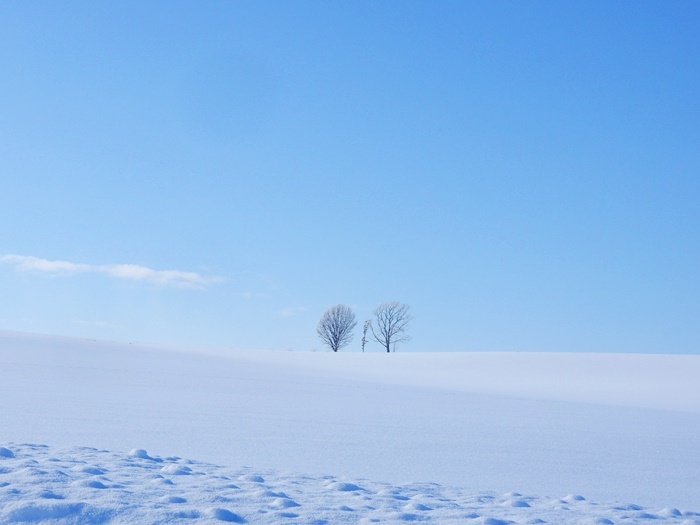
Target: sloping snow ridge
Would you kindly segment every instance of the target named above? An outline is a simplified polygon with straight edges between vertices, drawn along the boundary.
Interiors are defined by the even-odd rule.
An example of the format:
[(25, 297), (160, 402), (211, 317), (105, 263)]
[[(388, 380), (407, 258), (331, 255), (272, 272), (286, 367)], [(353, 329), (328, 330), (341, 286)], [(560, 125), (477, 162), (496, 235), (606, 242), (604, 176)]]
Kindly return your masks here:
[(116, 453), (90, 448), (57, 449), (41, 445), (8, 443), (6, 448), (14, 453), (0, 464), (0, 522), (5, 523), (61, 523), (84, 524), (121, 523), (288, 523), (317, 525), (421, 522), (448, 524), (503, 525), (517, 523), (617, 524), (700, 524), (700, 513), (672, 508), (645, 508), (636, 504), (592, 503), (579, 494), (556, 497), (531, 496), (513, 492), (503, 494), (471, 493), (430, 483), (414, 483), (401, 486), (364, 480), (344, 481), (331, 476), (315, 477), (248, 468), (230, 468), (173, 457), (161, 458), (149, 455), (142, 448), (126, 453)]
[(700, 523), (700, 453), (700, 356), (515, 353), (337, 353), (238, 351), (184, 351), (0, 331), (0, 523), (217, 523), (222, 521), (256, 523), (398, 523), (409, 521), (498, 525), (508, 523)]

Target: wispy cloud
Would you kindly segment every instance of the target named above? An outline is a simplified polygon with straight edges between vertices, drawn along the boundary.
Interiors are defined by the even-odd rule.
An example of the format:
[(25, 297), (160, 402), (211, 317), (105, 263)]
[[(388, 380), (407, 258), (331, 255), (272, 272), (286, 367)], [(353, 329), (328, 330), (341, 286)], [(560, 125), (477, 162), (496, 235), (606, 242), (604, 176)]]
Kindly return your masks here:
[(203, 288), (222, 281), (222, 278), (214, 276), (206, 276), (193, 272), (174, 270), (156, 270), (143, 266), (132, 264), (92, 265), (58, 260), (54, 261), (31, 256), (9, 254), (0, 256), (0, 263), (13, 266), (16, 271), (27, 272), (36, 272), (57, 275), (70, 275), (90, 272), (103, 274), (113, 278), (120, 279), (145, 282), (162, 286), (185, 288)]
[(170, 286), (202, 288), (221, 281), (221, 277), (206, 276), (193, 272), (188, 272), (176, 270), (156, 270), (142, 266), (130, 264), (119, 264), (117, 265), (106, 265), (97, 267), (98, 271), (115, 278), (140, 281), (146, 281), (154, 284)]
[(31, 256), (24, 256), (11, 254), (0, 256), (0, 262), (14, 266), (17, 271), (33, 271), (57, 274), (72, 274), (91, 271), (91, 266), (84, 264), (78, 264), (66, 261), (52, 261)]
[(285, 317), (292, 317), (300, 314), (305, 312), (307, 309), (304, 307), (288, 307), (283, 309), (278, 312), (280, 316)]

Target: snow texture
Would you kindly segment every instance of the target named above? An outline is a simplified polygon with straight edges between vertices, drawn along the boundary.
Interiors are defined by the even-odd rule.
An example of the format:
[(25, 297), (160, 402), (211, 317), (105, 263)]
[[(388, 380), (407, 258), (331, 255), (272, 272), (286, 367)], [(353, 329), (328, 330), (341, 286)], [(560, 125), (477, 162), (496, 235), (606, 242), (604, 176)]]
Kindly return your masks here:
[(634, 504), (592, 502), (579, 495), (552, 497), (525, 495), (515, 492), (500, 494), (486, 492), (474, 493), (433, 483), (415, 483), (395, 485), (367, 480), (341, 481), (332, 476), (294, 475), (243, 467), (232, 468), (173, 457), (162, 458), (86, 448), (57, 449), (43, 445), (9, 443), (4, 445), (15, 455), (4, 460), (0, 474), (0, 523), (87, 524), (118, 523), (234, 523), (355, 524), (420, 522), (425, 523), (490, 525), (556, 523), (579, 524), (661, 524), (700, 525), (700, 513), (673, 508), (647, 508)]
[(158, 522), (341, 523), (424, 521), (438, 523), (646, 523), (699, 524), (700, 483), (700, 356), (580, 354), (427, 354), (180, 351), (0, 331), (0, 523), (154, 523)]

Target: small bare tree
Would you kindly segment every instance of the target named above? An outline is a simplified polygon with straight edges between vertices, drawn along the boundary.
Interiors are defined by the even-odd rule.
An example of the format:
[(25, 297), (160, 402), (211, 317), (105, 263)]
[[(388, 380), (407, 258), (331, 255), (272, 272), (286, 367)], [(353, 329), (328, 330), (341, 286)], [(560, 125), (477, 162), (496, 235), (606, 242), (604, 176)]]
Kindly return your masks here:
[(374, 309), (375, 322), (370, 325), (371, 332), (374, 340), (383, 346), (390, 353), (393, 347), (394, 351), (397, 343), (410, 341), (410, 336), (406, 333), (408, 325), (412, 318), (409, 312), (409, 306), (398, 302), (390, 302), (381, 304)]
[(371, 325), (371, 320), (366, 320), (364, 324), (363, 330), (362, 345), (362, 352), (364, 353), (367, 340), (367, 333)]
[(328, 309), (323, 315), (319, 321), (317, 328), (317, 332), (322, 341), (335, 352), (352, 341), (353, 335), (352, 331), (356, 325), (355, 315), (348, 306), (339, 304)]

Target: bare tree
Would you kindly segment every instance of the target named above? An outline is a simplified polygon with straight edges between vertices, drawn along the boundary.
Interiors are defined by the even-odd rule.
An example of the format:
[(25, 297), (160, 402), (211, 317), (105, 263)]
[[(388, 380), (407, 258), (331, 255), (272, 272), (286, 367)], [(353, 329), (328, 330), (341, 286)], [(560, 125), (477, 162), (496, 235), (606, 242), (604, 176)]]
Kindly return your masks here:
[(319, 321), (317, 328), (317, 332), (323, 343), (330, 347), (335, 352), (349, 343), (353, 337), (352, 331), (356, 325), (355, 315), (348, 306), (339, 304), (328, 309), (323, 315)]
[(364, 324), (363, 330), (362, 345), (362, 352), (364, 353), (367, 340), (367, 333), (371, 325), (371, 320), (366, 320)]
[(392, 348), (395, 350), (397, 343), (410, 341), (410, 336), (406, 333), (409, 322), (413, 319), (409, 312), (409, 306), (398, 302), (390, 302), (381, 304), (374, 309), (375, 322), (370, 325), (371, 332), (374, 340), (383, 346), (387, 352), (391, 352)]

